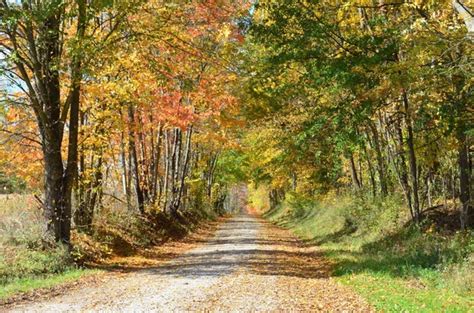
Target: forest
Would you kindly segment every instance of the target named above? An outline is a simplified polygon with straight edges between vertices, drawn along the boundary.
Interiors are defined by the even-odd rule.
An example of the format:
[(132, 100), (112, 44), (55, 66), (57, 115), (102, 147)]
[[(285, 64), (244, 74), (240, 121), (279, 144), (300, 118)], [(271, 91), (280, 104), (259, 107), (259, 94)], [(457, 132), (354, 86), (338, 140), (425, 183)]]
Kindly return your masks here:
[[(156, 285), (155, 294), (170, 294), (170, 306), (156, 307), (147, 296), (129, 311), (308, 311), (469, 312), (474, 305), (474, 170), (474, 0), (86, 0), (2, 0), (0, 10), (0, 308), (47, 311), (59, 310), (52, 295), (46, 303), (37, 296), (38, 290), (47, 295), (54, 288), (61, 288), (64, 299), (74, 299), (66, 285), (97, 277), (110, 276), (110, 294), (119, 293), (113, 268), (129, 272), (154, 267), (173, 289)], [(98, 307), (70, 307), (76, 310), (127, 311), (127, 307), (97, 299)], [(181, 292), (187, 292), (207, 306), (196, 307), (174, 306)], [(239, 290), (231, 302), (219, 302), (222, 285)], [(177, 272), (189, 279), (189, 284), (171, 280)], [(187, 260), (193, 252), (205, 255), (205, 260)], [(247, 279), (262, 287), (246, 292)], [(227, 276), (245, 283), (214, 282)], [(328, 290), (321, 300), (309, 290)], [(254, 300), (235, 300), (250, 292)], [(273, 292), (269, 279), (280, 279)], [(210, 293), (206, 299), (199, 298), (203, 290)], [(98, 294), (109, 288), (98, 284)]]

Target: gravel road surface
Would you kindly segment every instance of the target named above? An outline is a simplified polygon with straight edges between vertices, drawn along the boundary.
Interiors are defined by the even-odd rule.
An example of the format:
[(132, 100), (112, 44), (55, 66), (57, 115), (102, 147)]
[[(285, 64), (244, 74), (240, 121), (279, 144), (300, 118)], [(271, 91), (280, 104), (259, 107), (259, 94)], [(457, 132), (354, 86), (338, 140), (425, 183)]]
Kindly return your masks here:
[(274, 226), (253, 215), (242, 213), (228, 220), (219, 227), (213, 238), (176, 258), (160, 266), (137, 270), (114, 278), (97, 285), (74, 289), (55, 297), (17, 305), (9, 308), (8, 312), (187, 312), (280, 312), (311, 311), (368, 312), (373, 311), (367, 303), (351, 291), (335, 282), (330, 276), (330, 264), (318, 252), (315, 247), (307, 247), (290, 235), (287, 231)]

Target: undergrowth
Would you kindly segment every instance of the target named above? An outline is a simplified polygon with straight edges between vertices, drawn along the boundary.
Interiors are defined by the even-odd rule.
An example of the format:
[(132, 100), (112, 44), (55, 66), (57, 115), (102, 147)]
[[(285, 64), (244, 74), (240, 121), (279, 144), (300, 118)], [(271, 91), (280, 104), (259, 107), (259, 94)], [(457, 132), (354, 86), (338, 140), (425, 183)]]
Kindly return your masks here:
[(319, 245), (326, 255), (335, 262), (334, 275), (342, 282), (351, 286), (370, 301), (376, 308), (384, 311), (435, 312), (440, 311), (461, 312), (468, 311), (474, 303), (474, 264), (473, 260), (474, 237), (472, 232), (453, 232), (440, 229), (433, 221), (427, 220), (419, 227), (411, 224), (400, 199), (394, 197), (383, 199), (367, 199), (350, 196), (330, 195), (317, 199), (313, 199), (293, 194), (287, 196), (286, 200), (278, 207), (265, 213), (266, 218), (293, 231), (309, 243)]
[(72, 249), (57, 244), (45, 234), (44, 217), (33, 196), (19, 195), (0, 195), (0, 287), (0, 299), (16, 293), (42, 287), (48, 287), (79, 277), (92, 271), (87, 269), (89, 264), (97, 264), (112, 256), (127, 256), (135, 254), (148, 247), (161, 244), (169, 240), (180, 239), (196, 228), (202, 221), (215, 219), (217, 215), (211, 210), (203, 210), (188, 211), (172, 218), (166, 214), (152, 211), (145, 216), (141, 216), (134, 211), (127, 210), (124, 206), (110, 203), (96, 214), (92, 228), (87, 232), (72, 231)]
[(81, 264), (92, 262), (98, 262), (112, 255), (127, 256), (135, 254), (141, 250), (150, 246), (162, 244), (169, 240), (174, 240), (182, 238), (195, 229), (202, 221), (215, 219), (218, 216), (210, 210), (191, 210), (181, 213), (177, 217), (172, 217), (162, 212), (151, 212), (144, 216), (139, 215), (135, 212), (124, 209), (126, 208), (108, 206), (108, 208), (104, 208), (95, 219), (93, 229), (88, 233), (73, 232), (74, 249), (72, 254), (76, 263)]
[(74, 265), (69, 255), (66, 247), (54, 244), (44, 233), (44, 224), (42, 215), (40, 210), (36, 208), (35, 201), (33, 197), (18, 195), (13, 196), (2, 196), (0, 208), (0, 249), (2, 252), (0, 255), (0, 285), (5, 285), (12, 282), (29, 277), (42, 277), (52, 273), (58, 273), (72, 269)]

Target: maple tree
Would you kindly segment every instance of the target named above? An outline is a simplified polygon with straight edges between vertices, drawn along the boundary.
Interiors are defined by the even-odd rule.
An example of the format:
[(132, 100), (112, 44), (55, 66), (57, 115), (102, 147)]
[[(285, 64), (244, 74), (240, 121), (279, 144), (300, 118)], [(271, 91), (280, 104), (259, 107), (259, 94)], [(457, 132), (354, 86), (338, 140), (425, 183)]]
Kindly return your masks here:
[[(123, 187), (130, 206), (132, 196), (137, 197), (139, 212), (145, 213), (145, 206), (156, 205), (175, 214), (182, 204), (191, 167), (198, 151), (192, 153), (193, 137), (199, 137), (199, 126), (207, 127), (220, 122), (220, 112), (234, 105), (233, 97), (228, 93), (232, 80), (226, 57), (234, 48), (238, 35), (233, 17), (244, 5), (237, 2), (217, 1), (188, 3), (153, 1), (148, 2), (132, 1), (113, 2), (98, 1), (91, 5), (83, 1), (48, 1), (43, 3), (17, 3), (3, 2), (1, 8), (1, 28), (4, 77), (9, 81), (16, 95), (6, 95), (10, 104), (7, 109), (9, 116), (21, 105), (22, 114), (35, 115), (36, 124), (32, 128), (33, 133), (37, 132), (41, 135), (35, 139), (41, 148), (44, 170), (44, 207), (50, 233), (58, 240), (69, 244), (72, 193), (78, 204), (74, 211), (75, 222), (79, 228), (90, 228), (95, 207), (100, 207), (105, 185), (111, 184), (108, 176), (122, 171)], [(122, 163), (113, 163), (120, 158)]]

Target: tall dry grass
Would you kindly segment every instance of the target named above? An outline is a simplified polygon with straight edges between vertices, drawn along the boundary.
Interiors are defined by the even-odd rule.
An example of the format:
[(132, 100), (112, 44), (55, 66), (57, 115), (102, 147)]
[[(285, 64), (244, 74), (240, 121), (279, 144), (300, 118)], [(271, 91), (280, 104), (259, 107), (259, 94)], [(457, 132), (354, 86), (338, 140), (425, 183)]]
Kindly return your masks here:
[(63, 271), (70, 266), (70, 262), (66, 248), (60, 246), (52, 245), (50, 239), (46, 237), (45, 228), (45, 223), (43, 215), (32, 195), (0, 195), (0, 285), (5, 284), (14, 280), (23, 278), (34, 277)]
[(44, 219), (35, 199), (32, 195), (0, 195), (0, 246), (18, 245), (35, 246), (39, 240), (43, 239), (44, 233)]

